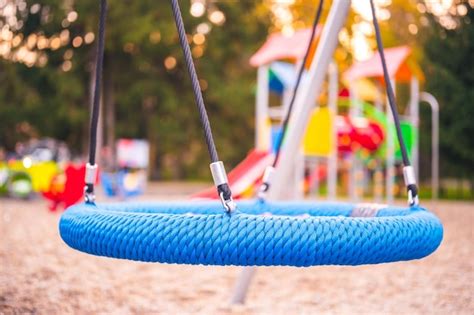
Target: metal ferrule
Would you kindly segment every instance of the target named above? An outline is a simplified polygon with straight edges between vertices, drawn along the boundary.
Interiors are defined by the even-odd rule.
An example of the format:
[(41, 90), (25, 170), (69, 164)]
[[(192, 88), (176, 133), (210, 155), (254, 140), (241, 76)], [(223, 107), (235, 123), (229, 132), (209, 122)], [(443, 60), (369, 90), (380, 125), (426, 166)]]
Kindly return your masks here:
[(412, 166), (406, 166), (403, 168), (403, 172), (405, 184), (408, 189), (408, 202), (410, 206), (417, 206), (419, 203), (419, 199), (417, 193), (416, 195), (416, 191), (412, 191), (412, 187), (416, 187), (416, 177), (414, 169)]
[(228, 182), (227, 175), (222, 161), (218, 161), (218, 162), (211, 163), (210, 166), (211, 172), (215, 186), (217, 187), (223, 184), (227, 184)]
[(416, 177), (415, 172), (412, 166), (407, 166), (403, 167), (403, 172), (405, 184), (408, 188), (409, 185), (416, 185)]
[(237, 206), (232, 197), (231, 198), (227, 200), (224, 198), (222, 192), (219, 197), (220, 197), (222, 203), (227, 212), (231, 213), (232, 212), (235, 210), (236, 210)]
[(275, 172), (275, 168), (271, 166), (268, 166), (265, 170), (264, 174), (262, 178), (262, 183), (260, 187), (257, 195), (259, 199), (264, 200), (262, 199), (266, 199), (266, 195), (269, 188)]
[(257, 194), (258, 199), (262, 200), (266, 199), (266, 195), (268, 190), (269, 185), (267, 183), (263, 183), (260, 187)]
[(87, 184), (84, 188), (84, 199), (86, 203), (94, 203), (95, 201), (95, 193), (91, 192), (93, 193), (88, 192), (87, 187), (88, 189)]
[(410, 190), (408, 190), (408, 202), (410, 206), (418, 206), (419, 204), (419, 199), (418, 195), (414, 196), (413, 195), (412, 191)]
[(274, 173), (275, 173), (275, 168), (271, 166), (268, 166), (265, 170), (264, 174), (262, 179), (263, 183), (269, 184), (272, 181)]
[(94, 184), (96, 180), (97, 176), (98, 167), (97, 164), (92, 165), (88, 163), (86, 165), (85, 179), (85, 183), (88, 184)]

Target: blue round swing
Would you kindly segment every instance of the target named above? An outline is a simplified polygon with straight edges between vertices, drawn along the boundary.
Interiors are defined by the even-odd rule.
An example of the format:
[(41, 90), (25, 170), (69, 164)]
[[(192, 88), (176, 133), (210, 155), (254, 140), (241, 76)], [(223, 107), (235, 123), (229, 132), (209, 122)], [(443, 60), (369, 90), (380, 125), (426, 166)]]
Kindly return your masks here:
[[(292, 266), (373, 264), (422, 258), (433, 252), (439, 245), (443, 236), (443, 229), (440, 221), (432, 214), (418, 206), (416, 183), (400, 133), (399, 140), (404, 159), (406, 181), (410, 202), (410, 207), (394, 207), (372, 204), (293, 202), (267, 202), (262, 200), (234, 203), (223, 165), (218, 158), (185, 31), (177, 0), (171, 1), (180, 41), (184, 53), (212, 162), (211, 171), (221, 202), (200, 202), (95, 204), (94, 185), (97, 169), (95, 154), (105, 33), (106, 0), (101, 0), (96, 77), (91, 124), (91, 138), (86, 172), (85, 203), (71, 207), (62, 215), (59, 226), (60, 234), (64, 241), (73, 248), (94, 255), (149, 262), (188, 264), (257, 266), (283, 265)], [(393, 100), (388, 90), (389, 98), (397, 131), (400, 127)], [(263, 193), (271, 186), (268, 178), (264, 178)], [(386, 68), (382, 49), (380, 53), (383, 64)], [(282, 130), (287, 130), (284, 123)]]
[[(434, 215), (419, 207), (406, 208), (369, 206), (365, 205), (358, 206), (345, 203), (276, 202), (238, 202), (238, 211), (231, 214), (223, 213), (221, 204), (217, 202), (120, 204), (101, 205), (83, 204), (72, 207), (62, 217), (60, 223), (61, 238), (72, 248), (94, 255), (149, 262), (214, 265), (265, 266), (285, 265), (302, 267), (316, 265), (350, 265), (373, 264), (422, 258), (433, 252), (441, 242), (443, 234), (442, 224)], [(354, 216), (370, 213), (371, 217)]]

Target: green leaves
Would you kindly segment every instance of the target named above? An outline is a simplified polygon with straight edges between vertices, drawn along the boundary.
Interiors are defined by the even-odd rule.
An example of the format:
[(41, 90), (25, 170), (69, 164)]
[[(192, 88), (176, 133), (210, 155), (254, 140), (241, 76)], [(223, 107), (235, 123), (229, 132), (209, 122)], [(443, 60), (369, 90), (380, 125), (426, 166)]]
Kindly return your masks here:
[[(472, 121), (474, 117), (474, 89), (474, 62), (472, 56), (474, 56), (474, 28), (469, 24), (474, 18), (474, 10), (470, 8), (466, 17), (462, 19), (459, 27), (453, 30), (446, 30), (432, 20), (432, 28), (424, 44), (426, 58), (424, 62), (427, 69), (427, 76), (426, 89), (434, 94), (440, 102), (440, 123), (441, 127), (440, 134), (442, 166), (443, 175), (456, 176), (460, 174), (473, 178), (474, 152), (474, 125)], [(471, 174), (466, 174), (466, 170)]]
[[(113, 107), (104, 109), (104, 115), (115, 114), (115, 137), (148, 138), (152, 147), (151, 173), (158, 178), (208, 177), (208, 158), (188, 76), (183, 61), (169, 2), (148, 0), (132, 1), (109, 0), (106, 51), (104, 67), (105, 77), (113, 88)], [(12, 131), (23, 122), (28, 122), (37, 136), (49, 136), (66, 140), (76, 154), (80, 154), (85, 146), (89, 119), (90, 82), (95, 56), (95, 43), (73, 47), (73, 38), (97, 31), (98, 3), (91, 0), (75, 1), (72, 7), (66, 7), (64, 0), (46, 0), (41, 5), (47, 6), (52, 18), (45, 25), (32, 15), (26, 15), (24, 32), (53, 36), (67, 29), (70, 35), (69, 43), (56, 50), (45, 50), (49, 61), (42, 67), (27, 68), (23, 65), (0, 59), (0, 145), (12, 149), (15, 142), (32, 135), (22, 135)], [(255, 70), (248, 65), (248, 59), (266, 39), (269, 19), (261, 9), (261, 4), (245, 1), (213, 3), (212, 8), (223, 12), (226, 21), (221, 27), (210, 22), (208, 14), (198, 18), (189, 15), (190, 1), (182, 0), (181, 4), (188, 34), (195, 35), (198, 24), (207, 23), (210, 27), (203, 43), (196, 41), (190, 44), (195, 53), (197, 70), (203, 86), (205, 99), (221, 159), (225, 160), (228, 168), (241, 160), (253, 145), (253, 130)], [(71, 10), (77, 11), (77, 19), (65, 26), (63, 22)], [(71, 63), (70, 69), (63, 66), (66, 61)], [(172, 62), (164, 66), (168, 57)]]

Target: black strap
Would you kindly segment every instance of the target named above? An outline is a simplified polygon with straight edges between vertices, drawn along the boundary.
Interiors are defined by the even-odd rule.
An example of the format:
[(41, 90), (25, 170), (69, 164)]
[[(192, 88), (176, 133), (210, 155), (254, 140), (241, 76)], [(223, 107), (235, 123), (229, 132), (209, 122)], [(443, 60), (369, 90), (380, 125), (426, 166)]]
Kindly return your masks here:
[[(96, 56), (94, 88), (92, 103), (92, 112), (90, 124), (89, 160), (89, 165), (94, 166), (96, 162), (97, 136), (100, 111), (101, 91), (103, 67), (105, 36), (105, 30), (107, 10), (107, 0), (100, 0), (100, 12), (98, 33), (97, 52)], [(94, 194), (94, 187), (92, 183), (87, 183), (85, 190), (86, 194)]]
[[(386, 62), (380, 29), (376, 14), (375, 8), (373, 0), (370, 0), (371, 9), (376, 38), (378, 51), (381, 61), (386, 89), (387, 94), (390, 107), (393, 117), (396, 130), (397, 136), (402, 156), (402, 160), (405, 167), (411, 166), (410, 160), (407, 151), (405, 143), (403, 138), (399, 116), (396, 103), (395, 96), (388, 71)], [(416, 184), (407, 184), (407, 189), (409, 193), (411, 193), (412, 198), (416, 199), (418, 194), (418, 190)]]

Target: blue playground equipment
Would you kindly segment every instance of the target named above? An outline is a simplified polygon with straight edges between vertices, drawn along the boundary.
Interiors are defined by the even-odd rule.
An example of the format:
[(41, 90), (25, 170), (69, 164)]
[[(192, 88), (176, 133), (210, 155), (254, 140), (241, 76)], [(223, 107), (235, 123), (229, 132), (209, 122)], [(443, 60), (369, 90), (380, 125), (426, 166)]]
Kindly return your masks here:
[[(137, 171), (134, 172), (126, 169), (122, 169), (115, 173), (101, 172), (101, 181), (104, 192), (107, 197), (113, 197), (118, 196), (122, 198), (126, 198), (138, 196), (144, 194), (144, 189), (145, 183), (143, 183)], [(127, 179), (132, 177), (133, 184), (127, 185)]]
[[(411, 204), (407, 207), (392, 207), (372, 204), (324, 203), (295, 201), (291, 202), (271, 202), (263, 200), (234, 203), (223, 164), (219, 161), (184, 28), (181, 14), (177, 0), (171, 2), (181, 44), (190, 76), (212, 163), (210, 167), (220, 202), (141, 203), (95, 204), (94, 181), (97, 168), (95, 161), (96, 132), (99, 110), (100, 91), (105, 31), (106, 0), (101, 0), (98, 49), (96, 87), (93, 106), (89, 162), (87, 166), (85, 195), (86, 203), (71, 207), (62, 215), (59, 226), (61, 237), (72, 248), (91, 254), (116, 258), (152, 262), (187, 264), (255, 266), (284, 265), (290, 266), (374, 264), (423, 258), (433, 252), (439, 245), (443, 236), (442, 224), (435, 216), (418, 205), (416, 183), (408, 160), (404, 160), (407, 171), (407, 188)], [(399, 125), (395, 111), (395, 123)], [(329, 39), (323, 35), (321, 41)], [(330, 20), (327, 27), (332, 28)], [(285, 136), (285, 125), (282, 130)]]

